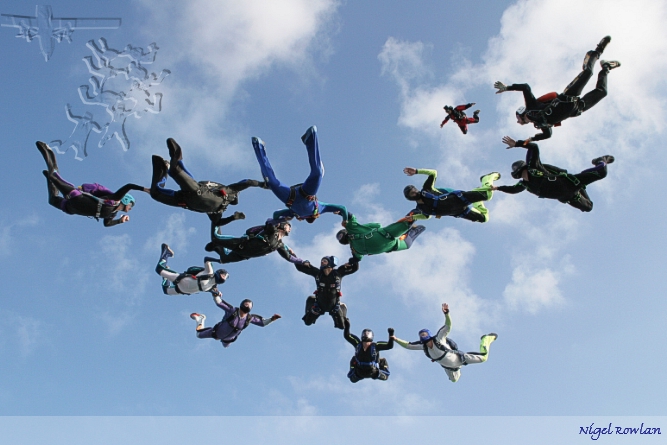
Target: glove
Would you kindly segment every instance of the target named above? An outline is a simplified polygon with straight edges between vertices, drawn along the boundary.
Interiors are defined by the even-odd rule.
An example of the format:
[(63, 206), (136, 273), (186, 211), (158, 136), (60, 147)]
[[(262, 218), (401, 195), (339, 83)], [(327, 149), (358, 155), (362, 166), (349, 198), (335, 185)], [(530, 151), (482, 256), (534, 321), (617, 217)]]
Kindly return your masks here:
[(274, 321), (282, 317), (278, 314), (274, 314), (271, 318), (272, 321)]
[(394, 332), (394, 328), (390, 328), (392, 327), (388, 328), (388, 330), (389, 336), (393, 336), (395, 331)]
[(495, 93), (498, 94), (502, 93), (508, 90), (506, 85), (499, 81), (496, 81), (494, 84), (494, 89), (495, 87), (498, 91)]
[(233, 214), (235, 220), (245, 219), (246, 217), (246, 216), (243, 212), (239, 212), (238, 211), (234, 212), (234, 216)]

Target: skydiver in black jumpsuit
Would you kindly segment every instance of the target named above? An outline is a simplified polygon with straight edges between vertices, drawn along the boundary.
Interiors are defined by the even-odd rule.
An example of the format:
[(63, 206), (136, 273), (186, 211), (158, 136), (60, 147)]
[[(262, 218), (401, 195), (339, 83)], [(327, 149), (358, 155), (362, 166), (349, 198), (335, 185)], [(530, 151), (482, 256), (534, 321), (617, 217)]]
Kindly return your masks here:
[(493, 189), (506, 193), (515, 194), (527, 190), (541, 198), (556, 199), (584, 212), (591, 212), (593, 204), (586, 191), (586, 186), (605, 177), (607, 173), (607, 164), (614, 163), (614, 157), (610, 155), (602, 156), (592, 160), (594, 167), (577, 174), (569, 174), (566, 170), (547, 164), (542, 164), (539, 155), (539, 149), (536, 143), (524, 141), (515, 141), (506, 135), (502, 141), (510, 147), (523, 147), (527, 149), (526, 161), (517, 161), (512, 164), (512, 178), (521, 179), (518, 183), (512, 186), (494, 186)]
[(320, 268), (313, 266), (307, 260), (300, 264), (295, 262), (295, 267), (301, 272), (315, 277), (317, 288), (313, 296), (309, 296), (306, 301), (305, 315), (302, 319), (307, 326), (314, 324), (320, 315), (328, 312), (333, 319), (335, 328), (344, 329), (344, 320), (347, 315), (347, 308), (345, 304), (340, 302), (341, 292), (341, 283), (344, 276), (354, 273), (359, 269), (359, 261), (353, 261), (336, 268), (338, 259), (334, 256), (322, 257)]
[(347, 317), (344, 322), (344, 338), (355, 347), (355, 355), (350, 362), (350, 370), (347, 376), (353, 384), (365, 378), (387, 380), (390, 374), (386, 359), (380, 357), (379, 351), (392, 349), (394, 345), (394, 341), (392, 337), (394, 334), (394, 328), (388, 328), (389, 338), (388, 342), (373, 342), (373, 332), (369, 329), (363, 329), (361, 339), (350, 333), (350, 323)]
[[(216, 222), (229, 205), (238, 205), (238, 192), (250, 187), (257, 187), (268, 188), (264, 182), (248, 179), (229, 185), (225, 185), (210, 181), (201, 181), (197, 182), (183, 164), (181, 147), (171, 137), (167, 141), (171, 161), (169, 162), (154, 154), (152, 158), (153, 168), (153, 174), (150, 192), (152, 199), (167, 205), (185, 208), (196, 212), (207, 213), (212, 221)], [(177, 191), (164, 188), (168, 175), (172, 177), (181, 189)]]
[[(283, 243), (282, 239), (290, 234), (291, 224), (283, 219), (268, 219), (264, 226), (256, 226), (246, 230), (245, 236), (235, 237), (219, 234), (215, 220), (211, 225), (211, 242), (206, 245), (205, 250), (209, 252), (217, 252), (220, 256), (220, 263), (228, 263), (237, 262), (266, 255), (274, 251), (278, 252), (281, 257), (293, 263), (298, 263), (302, 262), (290, 248)], [(225, 221), (232, 217), (219, 219)]]
[(583, 89), (592, 76), (594, 66), (612, 37), (607, 36), (600, 41), (595, 50), (588, 51), (583, 62), (583, 70), (564, 90), (562, 94), (552, 93), (535, 99), (528, 84), (513, 84), (508, 86), (498, 81), (493, 84), (497, 90), (496, 94), (502, 93), (506, 91), (522, 91), (525, 102), (525, 107), (521, 107), (516, 111), (517, 122), (522, 125), (531, 123), (541, 132), (532, 137), (529, 141), (537, 141), (550, 138), (552, 134), (552, 126), (559, 126), (563, 120), (577, 116), (591, 108), (607, 95), (607, 76), (610, 70), (620, 67), (620, 61), (600, 61), (601, 68), (595, 89), (580, 97)]

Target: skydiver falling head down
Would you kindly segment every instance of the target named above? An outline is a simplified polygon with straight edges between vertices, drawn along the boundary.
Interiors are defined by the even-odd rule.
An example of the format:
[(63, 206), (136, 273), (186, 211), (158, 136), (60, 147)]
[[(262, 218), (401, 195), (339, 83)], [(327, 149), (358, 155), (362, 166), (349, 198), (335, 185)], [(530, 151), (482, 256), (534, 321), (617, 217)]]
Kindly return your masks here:
[(227, 271), (223, 269), (213, 271), (212, 262), (218, 262), (214, 258), (204, 257), (204, 267), (192, 266), (182, 273), (175, 272), (168, 267), (167, 262), (168, 258), (173, 257), (175, 252), (166, 244), (162, 244), (160, 259), (156, 267), (156, 272), (163, 278), (162, 287), (164, 294), (169, 295), (189, 295), (201, 292), (210, 292), (214, 295), (222, 295), (216, 287), (222, 284), (228, 279), (229, 275)]
[(102, 218), (104, 226), (108, 227), (129, 221), (129, 216), (125, 215), (114, 219), (119, 211), (128, 212), (132, 209), (136, 201), (134, 197), (128, 193), (131, 189), (149, 193), (148, 189), (136, 184), (126, 184), (115, 192), (97, 183), (85, 183), (78, 187), (62, 178), (59, 172), (55, 155), (49, 146), (39, 140), (36, 144), (46, 163), (48, 170), (44, 170), (43, 173), (47, 180), (48, 194), (48, 201), (50, 205), (68, 214), (92, 217), (97, 219)]
[(489, 218), (488, 211), (482, 202), (492, 199), (493, 193), (493, 182), (501, 177), (497, 172), (490, 173), (481, 177), (482, 186), (469, 191), (463, 191), (444, 188), (436, 188), (435, 183), (437, 175), (437, 170), (419, 169), (407, 167), (403, 170), (409, 177), (418, 174), (425, 174), (429, 176), (419, 191), (414, 185), (405, 186), (404, 191), (405, 198), (416, 203), (416, 210), (412, 212), (427, 215), (433, 215), (437, 218), (444, 216), (452, 216), (482, 223), (487, 222)]
[(519, 108), (516, 113), (517, 121), (520, 125), (532, 124), (542, 132), (527, 140), (537, 141), (551, 137), (553, 126), (559, 126), (563, 120), (577, 116), (591, 108), (607, 95), (607, 75), (611, 70), (621, 66), (619, 61), (600, 61), (601, 68), (595, 89), (580, 97), (583, 89), (592, 76), (595, 63), (601, 56), (604, 50), (611, 40), (611, 36), (606, 36), (598, 44), (595, 50), (588, 51), (584, 59), (582, 72), (569, 84), (561, 94), (551, 93), (535, 99), (528, 84), (513, 84), (508, 86), (499, 81), (495, 82), (494, 87), (498, 90), (496, 94), (502, 93), (506, 91), (522, 91), (524, 98), (525, 106)]
[(516, 185), (494, 187), (492, 189), (511, 194), (516, 194), (525, 190), (542, 198), (554, 199), (567, 204), (584, 212), (591, 212), (593, 204), (586, 190), (586, 186), (607, 176), (607, 165), (613, 163), (615, 159), (610, 155), (601, 156), (592, 160), (594, 167), (583, 171), (577, 174), (571, 174), (561, 168), (541, 162), (538, 144), (526, 141), (516, 141), (506, 135), (502, 140), (509, 148), (516, 147), (522, 147), (527, 150), (526, 161), (517, 161), (512, 164), (512, 177), (520, 180)]
[(350, 362), (350, 370), (347, 376), (353, 384), (365, 378), (384, 380), (388, 379), (390, 375), (387, 360), (380, 357), (380, 351), (392, 349), (394, 344), (393, 336), (394, 332), (394, 328), (388, 328), (389, 340), (386, 342), (374, 342), (374, 337), (373, 333), (369, 328), (362, 331), (361, 339), (355, 335), (350, 333), (350, 322), (348, 318), (345, 318), (344, 338), (355, 347), (355, 353)]
[(490, 344), (498, 338), (497, 334), (493, 333), (488, 334), (481, 337), (480, 348), (480, 352), (469, 352), (465, 353), (458, 350), (456, 343), (449, 339), (447, 336), (451, 329), (451, 319), (449, 315), (449, 308), (447, 304), (443, 302), (442, 309), (445, 319), (445, 325), (438, 330), (437, 334), (434, 337), (428, 329), (422, 329), (419, 333), (420, 341), (410, 342), (400, 339), (392, 335), (391, 339), (395, 340), (399, 345), (407, 349), (414, 350), (422, 350), (431, 361), (440, 364), (452, 382), (457, 382), (460, 377), (460, 368), (465, 365), (481, 363), (485, 362), (488, 358)]
[(306, 301), (305, 315), (302, 319), (306, 325), (310, 325), (314, 324), (320, 315), (328, 312), (331, 316), (334, 322), (334, 326), (340, 329), (344, 328), (344, 320), (347, 315), (347, 308), (345, 304), (340, 302), (342, 278), (357, 271), (359, 267), (358, 261), (353, 261), (336, 268), (338, 259), (334, 256), (322, 257), (319, 269), (311, 264), (307, 260), (300, 264), (295, 262), (296, 269), (315, 278), (317, 288), (313, 296), (308, 297)]
[(198, 338), (210, 338), (221, 341), (222, 345), (226, 348), (232, 343), (236, 341), (241, 332), (251, 323), (258, 326), (263, 327), (267, 326), (274, 321), (282, 317), (278, 313), (269, 318), (265, 318), (251, 313), (253, 305), (252, 301), (248, 299), (243, 300), (239, 307), (235, 307), (223, 300), (219, 294), (214, 296), (215, 304), (225, 312), (223, 319), (211, 328), (207, 328), (203, 325), (206, 318), (205, 314), (193, 313), (189, 316), (197, 323), (196, 333)]

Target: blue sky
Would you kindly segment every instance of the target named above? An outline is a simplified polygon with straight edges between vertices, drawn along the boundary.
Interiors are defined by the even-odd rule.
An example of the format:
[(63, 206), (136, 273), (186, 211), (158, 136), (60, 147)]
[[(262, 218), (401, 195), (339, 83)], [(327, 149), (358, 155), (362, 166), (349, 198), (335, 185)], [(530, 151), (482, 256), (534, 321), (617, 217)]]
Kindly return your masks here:
[[(666, 304), (662, 287), (665, 207), (660, 203), (665, 109), (665, 5), (661, 1), (625, 2), (554, 0), (478, 2), (338, 2), (326, 0), (156, 2), (144, 0), (132, 2), (51, 2), (55, 17), (122, 17), (119, 30), (77, 30), (45, 63), (37, 43), (15, 38), (16, 30), (0, 27), (0, 73), (2, 77), (5, 210), (0, 217), (0, 261), (5, 275), (0, 311), (0, 414), (21, 416), (60, 415), (247, 415), (382, 415), (645, 416), (665, 415), (662, 343)], [(403, 167), (438, 168), (438, 185), (471, 190), (482, 174), (499, 170), (502, 184), (513, 184), (509, 166), (525, 152), (504, 150), (501, 137), (528, 138), (534, 129), (515, 125), (514, 110), (523, 103), (518, 93), (494, 94), (493, 82), (530, 83), (535, 92), (561, 91), (578, 72), (583, 56), (607, 33), (613, 37), (603, 57), (620, 60), (623, 66), (609, 75), (609, 96), (588, 113), (564, 123), (540, 148), (545, 161), (576, 172), (588, 167), (592, 158), (608, 153), (617, 157), (606, 179), (588, 188), (596, 208), (589, 214), (526, 193), (513, 196), (497, 193), (489, 204), (491, 220), (483, 225), (452, 218), (426, 221), (427, 230), (409, 251), (363, 259), (360, 272), (344, 280), (343, 291), (354, 333), (369, 327), (383, 340), (390, 325), (400, 338), (415, 340), (419, 329), (441, 327), (440, 303), (449, 302), (453, 321), (452, 336), (464, 350), (475, 350), (482, 333), (498, 332), (488, 363), (464, 368), (460, 382), (451, 385), (442, 370), (419, 353), (396, 348), (386, 353), (392, 374), (388, 382), (363, 381), (353, 386), (344, 376), (353, 350), (327, 316), (308, 328), (301, 321), (304, 303), (315, 283), (275, 255), (227, 266), (231, 278), (220, 288), (229, 303), (251, 298), (259, 315), (281, 314), (283, 318), (264, 329), (251, 326), (231, 348), (196, 338), (190, 312), (205, 313), (212, 324), (223, 315), (207, 295), (164, 297), (154, 270), (161, 242), (168, 242), (177, 253), (169, 265), (181, 269), (201, 263), (208, 236), (208, 217), (160, 205), (141, 193), (129, 223), (107, 229), (93, 220), (65, 215), (47, 205), (42, 160), (33, 142), (67, 138), (74, 125), (65, 116), (66, 103), (84, 112), (77, 90), (90, 76), (81, 58), (91, 54), (85, 43), (103, 36), (115, 49), (157, 43), (159, 50), (151, 71), (172, 71), (157, 90), (163, 93), (162, 112), (127, 121), (128, 151), (112, 140), (80, 161), (70, 151), (57, 157), (64, 177), (73, 182), (99, 182), (113, 189), (128, 182), (150, 185), (152, 153), (167, 157), (166, 137), (181, 143), (187, 165), (198, 179), (231, 183), (244, 178), (261, 179), (249, 138), (261, 137), (280, 180), (298, 184), (307, 176), (307, 157), (299, 138), (310, 125), (317, 125), (326, 174), (318, 195), (323, 201), (344, 204), (363, 221), (393, 222), (411, 209), (401, 189), (423, 178), (406, 178)], [(314, 224), (296, 223), (287, 243), (302, 257), (315, 261), (325, 255), (348, 256), (333, 236), (340, 227), (338, 216), (325, 215)], [(248, 219), (226, 226), (227, 233), (239, 235), (282, 206), (270, 192), (253, 188), (242, 193), (238, 208)], [(482, 119), (464, 136), (451, 124), (439, 129), (443, 105), (476, 102)], [(35, 3), (5, 0), (1, 13), (33, 15)]]

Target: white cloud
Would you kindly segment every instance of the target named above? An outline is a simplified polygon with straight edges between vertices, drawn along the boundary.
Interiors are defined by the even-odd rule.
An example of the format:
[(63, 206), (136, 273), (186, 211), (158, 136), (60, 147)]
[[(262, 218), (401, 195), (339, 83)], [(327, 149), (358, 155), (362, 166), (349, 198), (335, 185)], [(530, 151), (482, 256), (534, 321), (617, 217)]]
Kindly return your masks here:
[(39, 221), (38, 217), (34, 214), (12, 222), (10, 223), (0, 225), (0, 256), (8, 255), (12, 253), (12, 247), (13, 241), (16, 236), (15, 233), (23, 227), (31, 227), (36, 226)]
[(144, 245), (144, 250), (149, 251), (153, 251), (157, 254), (159, 247), (162, 243), (166, 243), (176, 252), (187, 253), (187, 249), (189, 237), (196, 233), (195, 227), (186, 227), (186, 215), (181, 211), (180, 213), (173, 213), (167, 218), (165, 223), (160, 226), (161, 228), (153, 236), (148, 239)]
[(531, 313), (536, 313), (539, 309), (563, 304), (564, 300), (558, 288), (560, 278), (558, 273), (549, 269), (531, 270), (521, 266), (514, 269), (512, 277), (512, 281), (506, 288), (503, 295), (510, 308), (516, 309), (521, 307)]
[[(278, 0), (270, 2), (255, 0), (242, 1), (224, 0), (162, 1), (142, 0), (151, 19), (147, 21), (146, 33), (157, 40), (164, 52), (168, 52), (172, 61), (177, 60), (181, 68), (192, 67), (195, 71), (185, 74), (182, 69), (172, 69), (173, 75), (163, 84), (165, 108), (160, 119), (146, 131), (159, 134), (169, 134), (187, 146), (198, 146), (198, 153), (226, 164), (238, 164), (243, 157), (238, 154), (248, 152), (249, 138), (238, 139), (235, 123), (226, 118), (231, 103), (243, 95), (242, 87), (245, 82), (262, 76), (275, 67), (287, 67), (300, 76), (310, 76), (313, 71), (311, 59), (313, 53), (325, 54), (329, 51), (327, 36), (339, 2), (331, 0)], [(167, 29), (163, 23), (171, 23)]]

